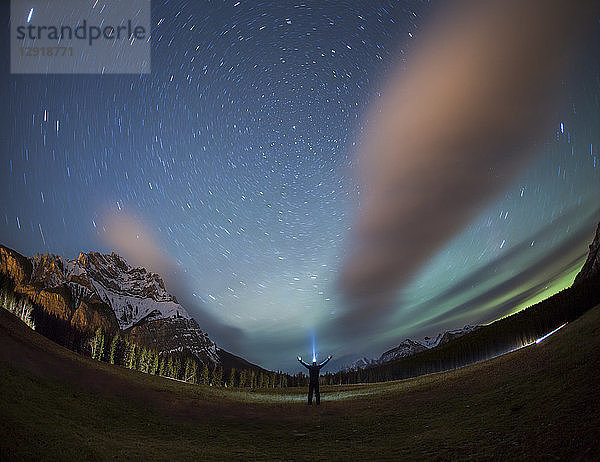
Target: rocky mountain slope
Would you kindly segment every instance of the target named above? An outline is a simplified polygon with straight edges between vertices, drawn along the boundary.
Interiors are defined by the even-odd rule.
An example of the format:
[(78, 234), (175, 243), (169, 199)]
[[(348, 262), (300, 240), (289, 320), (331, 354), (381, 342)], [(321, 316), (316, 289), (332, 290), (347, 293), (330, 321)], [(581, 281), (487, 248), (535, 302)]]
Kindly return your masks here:
[(205, 363), (224, 364), (228, 367), (258, 368), (244, 360), (222, 350), (209, 337), (189, 314), (166, 289), (160, 276), (145, 269), (132, 267), (121, 257), (114, 253), (107, 255), (94, 252), (80, 254), (76, 261), (53, 255), (36, 255), (28, 259), (11, 249), (0, 245), (0, 271), (14, 282), (15, 292), (28, 295), (32, 301), (41, 307), (48, 313), (84, 332), (93, 333), (100, 327), (111, 334), (120, 330), (133, 341), (161, 353), (169, 353), (187, 350)]
[(59, 256), (49, 255), (36, 255), (30, 259), (33, 269), (30, 284), (40, 287), (53, 288), (65, 285), (69, 287), (75, 297), (75, 302), (94, 295), (111, 308), (121, 329), (126, 329), (143, 320), (177, 317), (191, 318), (185, 309), (178, 304), (176, 299), (166, 291), (163, 281), (157, 274), (148, 272), (143, 268), (132, 268), (117, 254), (104, 255), (93, 252), (80, 254), (77, 260), (67, 260)]
[(204, 363), (208, 362), (216, 364), (222, 364), (221, 349), (217, 347), (216, 343), (209, 338), (208, 334), (202, 331), (194, 319), (183, 317), (177, 313), (169, 317), (156, 319), (156, 313), (153, 319), (145, 319), (131, 327), (128, 331), (130, 340), (142, 345), (156, 349), (156, 345), (161, 345), (160, 353), (169, 353), (187, 350), (196, 356)]
[[(114, 332), (120, 328), (116, 316), (111, 307), (104, 303), (92, 287), (85, 275), (76, 273), (69, 274), (69, 268), (65, 268), (65, 262), (62, 258), (49, 255), (30, 259), (9, 248), (0, 245), (0, 273), (12, 280), (15, 286), (15, 292), (28, 296), (34, 303), (43, 308), (46, 313), (83, 332), (93, 332), (100, 327), (109, 332)], [(65, 273), (70, 275), (65, 279)]]
[(593, 240), (589, 247), (589, 251), (588, 256), (581, 270), (575, 278), (574, 285), (580, 285), (586, 281), (599, 280), (600, 278), (600, 223), (599, 223)]

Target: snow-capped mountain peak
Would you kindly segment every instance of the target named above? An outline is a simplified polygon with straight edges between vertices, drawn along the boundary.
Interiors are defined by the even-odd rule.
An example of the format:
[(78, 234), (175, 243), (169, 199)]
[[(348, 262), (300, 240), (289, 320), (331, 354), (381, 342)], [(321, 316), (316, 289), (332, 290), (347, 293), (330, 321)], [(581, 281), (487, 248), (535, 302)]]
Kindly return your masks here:
[(418, 353), (427, 349), (428, 348), (421, 343), (410, 339), (406, 339), (396, 347), (385, 352), (381, 355), (377, 362), (380, 363), (386, 362), (408, 356)]
[(380, 364), (410, 356), (444, 344), (456, 338), (471, 332), (479, 328), (480, 326), (467, 325), (462, 328), (446, 331), (434, 337), (426, 337), (421, 340), (406, 339), (395, 347), (383, 353), (378, 359), (360, 358), (345, 368), (351, 370), (363, 369), (369, 366)]
[(410, 339), (406, 339), (397, 346), (383, 353), (377, 361), (377, 363), (382, 363), (398, 359), (418, 353), (444, 344), (455, 338), (459, 337), (475, 330), (481, 326), (477, 326), (467, 325), (462, 328), (451, 330), (439, 334), (435, 337), (425, 337), (423, 340), (417, 341)]
[(83, 296), (95, 294), (113, 309), (121, 329), (126, 329), (141, 321), (165, 318), (191, 318), (187, 312), (166, 289), (163, 281), (158, 274), (150, 272), (143, 268), (130, 266), (123, 258), (114, 253), (108, 255), (94, 252), (80, 254), (76, 260), (69, 260), (53, 255), (36, 255), (30, 259), (33, 265), (32, 283), (50, 287), (56, 287), (62, 284), (74, 285)]
[(220, 348), (166, 289), (160, 276), (143, 268), (133, 267), (117, 254), (83, 253), (73, 260), (50, 254), (26, 257), (11, 249), (0, 244), (0, 274), (11, 279), (15, 285), (15, 291), (27, 295), (36, 306), (45, 327), (59, 325), (61, 330), (69, 325), (77, 335), (78, 348), (86, 348), (85, 343), (94, 336), (98, 329), (103, 329), (109, 337), (118, 334), (128, 341), (160, 354), (180, 354), (180, 360), (190, 355), (196, 356), (202, 363), (242, 369), (263, 370), (257, 366)]

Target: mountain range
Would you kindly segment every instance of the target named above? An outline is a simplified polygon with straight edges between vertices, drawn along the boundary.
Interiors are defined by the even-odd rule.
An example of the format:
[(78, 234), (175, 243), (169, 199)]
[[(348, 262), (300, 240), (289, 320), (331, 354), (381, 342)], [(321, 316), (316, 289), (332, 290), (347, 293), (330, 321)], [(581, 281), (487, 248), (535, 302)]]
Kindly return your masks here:
[(406, 357), (431, 349), (449, 342), (464, 335), (474, 331), (482, 326), (475, 326), (467, 325), (462, 328), (448, 331), (438, 334), (435, 338), (431, 337), (426, 337), (421, 340), (406, 339), (397, 346), (385, 352), (377, 359), (371, 359), (364, 357), (355, 361), (345, 369), (352, 370), (362, 369), (369, 366), (378, 365)]
[(174, 296), (168, 293), (160, 276), (140, 267), (132, 267), (118, 254), (81, 253), (77, 259), (71, 260), (51, 254), (38, 255), (28, 258), (9, 248), (0, 245), (0, 272), (12, 280), (15, 292), (26, 295), (47, 313), (81, 331), (91, 334), (100, 328), (109, 333), (121, 332), (133, 342), (152, 349), (159, 353), (186, 352), (196, 356), (202, 363), (232, 368), (263, 370), (257, 366), (218, 347)]
[[(152, 349), (158, 353), (189, 352), (203, 363), (213, 366), (220, 365), (226, 368), (264, 370), (259, 367), (218, 347), (215, 343), (173, 295), (169, 294), (161, 277), (143, 268), (131, 266), (118, 254), (82, 253), (72, 261), (52, 254), (36, 255), (28, 258), (7, 247), (0, 245), (0, 276), (11, 280), (16, 293), (25, 295), (49, 315), (90, 336), (99, 328), (112, 335), (119, 332), (135, 343)], [(347, 366), (345, 370), (355, 370), (387, 363), (411, 356), (437, 347), (477, 330), (482, 327), (467, 325), (460, 329), (452, 330), (419, 340), (406, 339), (376, 359), (362, 358)], [(586, 287), (600, 279), (600, 223), (589, 249), (588, 258), (575, 279), (573, 287)]]

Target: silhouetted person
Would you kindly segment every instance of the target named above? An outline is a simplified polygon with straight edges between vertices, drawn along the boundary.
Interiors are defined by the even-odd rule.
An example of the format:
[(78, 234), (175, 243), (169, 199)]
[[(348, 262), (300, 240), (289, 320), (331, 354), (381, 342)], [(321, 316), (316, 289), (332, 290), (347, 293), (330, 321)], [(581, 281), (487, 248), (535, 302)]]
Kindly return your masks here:
[(308, 404), (311, 405), (312, 403), (313, 390), (316, 396), (316, 405), (320, 405), (319, 379), (320, 373), (321, 368), (332, 358), (331, 354), (326, 360), (319, 364), (315, 361), (311, 364), (304, 362), (300, 356), (297, 357), (298, 361), (309, 370), (309, 381)]

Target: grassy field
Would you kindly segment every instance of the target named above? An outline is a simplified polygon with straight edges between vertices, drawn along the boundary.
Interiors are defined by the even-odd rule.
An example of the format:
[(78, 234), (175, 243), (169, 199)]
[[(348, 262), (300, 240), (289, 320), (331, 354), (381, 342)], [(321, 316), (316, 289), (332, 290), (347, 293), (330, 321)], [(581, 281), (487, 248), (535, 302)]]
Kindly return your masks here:
[(53, 343), (29, 329), (5, 310), (0, 310), (0, 460), (335, 460), (598, 460), (600, 445), (600, 306), (544, 341), (495, 359), (453, 371), (395, 382), (363, 385), (323, 387), (321, 407), (304, 405), (306, 389), (243, 391), (196, 386), (155, 377), (81, 357)]

